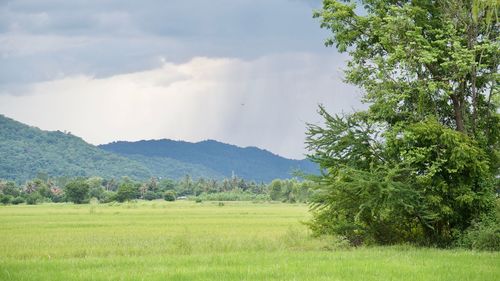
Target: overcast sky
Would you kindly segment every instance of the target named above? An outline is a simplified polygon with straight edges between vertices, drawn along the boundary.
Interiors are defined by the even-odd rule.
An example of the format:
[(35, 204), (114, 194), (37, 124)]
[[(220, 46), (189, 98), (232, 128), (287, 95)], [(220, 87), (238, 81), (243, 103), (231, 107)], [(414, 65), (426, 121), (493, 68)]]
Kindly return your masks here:
[(321, 6), (320, 0), (159, 0), (155, 1), (99, 0), (28, 0), (10, 1), (0, 0), (0, 114), (46, 130), (67, 130), (93, 144), (100, 144), (118, 140), (158, 139), (165, 138), (190, 141), (213, 139), (241, 146), (257, 146), (290, 158), (304, 158), (305, 122), (316, 123), (321, 120), (316, 112), (318, 103), (324, 104), (330, 112), (349, 112), (359, 107), (360, 90), (344, 84), (342, 70), (348, 57), (322, 45), (329, 32), (320, 29), (317, 19), (312, 19), (312, 10)]

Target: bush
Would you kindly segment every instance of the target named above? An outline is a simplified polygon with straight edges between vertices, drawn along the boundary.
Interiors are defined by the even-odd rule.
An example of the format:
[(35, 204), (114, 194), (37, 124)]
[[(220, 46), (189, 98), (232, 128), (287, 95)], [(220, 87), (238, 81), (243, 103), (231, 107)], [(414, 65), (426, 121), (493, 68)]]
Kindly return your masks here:
[(83, 180), (74, 180), (65, 185), (65, 190), (66, 198), (70, 201), (75, 203), (76, 204), (81, 204), (87, 201), (88, 201), (90, 187), (88, 183)]
[(133, 183), (125, 182), (121, 184), (120, 185), (117, 191), (115, 198), (118, 202), (123, 202), (132, 200), (136, 198), (137, 198), (138, 193), (138, 189), (135, 187)]
[(161, 198), (161, 193), (159, 197), (158, 194), (152, 191), (147, 191), (144, 195), (144, 199), (150, 201), (160, 198)]
[(5, 205), (10, 204), (12, 199), (12, 196), (8, 195), (6, 195), (0, 194), (0, 203), (4, 204)]
[(89, 197), (91, 198), (95, 198), (99, 200), (100, 201), (104, 198), (105, 190), (100, 186), (96, 186), (98, 187), (94, 187), (90, 188), (89, 193)]
[(3, 187), (2, 193), (5, 195), (11, 195), (12, 197), (16, 197), (20, 195), (20, 190), (14, 182), (8, 181), (10, 182), (0, 182), (0, 186), (4, 186)]
[(166, 191), (164, 195), (164, 200), (167, 201), (175, 201), (176, 199), (175, 193), (173, 191), (169, 190), (170, 191)]
[(197, 203), (202, 203), (202, 199), (200, 198), (196, 198), (195, 201)]
[(23, 198), (19, 196), (17, 197), (16, 197), (13, 199), (12, 199), (11, 203), (15, 205), (17, 205), (25, 202), (24, 198)]
[(105, 191), (102, 196), (103, 197), (99, 199), (99, 202), (104, 203), (109, 203), (113, 201), (115, 197), (115, 193), (110, 191)]
[(458, 240), (458, 246), (470, 249), (478, 250), (495, 251), (500, 251), (500, 224), (492, 221), (482, 221), (482, 222), (475, 224), (469, 229), (464, 233), (462, 234)]
[(254, 194), (249, 192), (235, 191), (228, 192), (208, 193), (203, 193), (196, 197), (204, 201), (266, 201), (270, 199), (268, 194)]
[(496, 199), (496, 208), (495, 213), (488, 216), (484, 216), (480, 221), (474, 223), (463, 233), (458, 237), (457, 242), (457, 246), (477, 250), (496, 251), (500, 251), (500, 199)]
[(26, 203), (29, 205), (35, 205), (40, 202), (41, 202), (43, 198), (42, 197), (41, 195), (35, 192), (30, 194), (26, 197)]

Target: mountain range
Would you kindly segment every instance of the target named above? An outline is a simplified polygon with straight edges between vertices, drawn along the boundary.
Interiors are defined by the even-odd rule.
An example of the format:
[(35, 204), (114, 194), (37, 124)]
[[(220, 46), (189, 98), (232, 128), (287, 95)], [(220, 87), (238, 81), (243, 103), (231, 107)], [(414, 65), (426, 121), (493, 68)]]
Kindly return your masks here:
[(164, 139), (160, 140), (145, 140), (134, 142), (119, 141), (97, 146), (87, 143), (82, 139), (69, 133), (58, 131), (46, 131), (26, 125), (4, 116), (0, 114), (0, 179), (7, 179), (22, 182), (35, 177), (41, 172), (52, 177), (67, 176), (100, 176), (106, 178), (118, 178), (126, 176), (140, 180), (152, 177), (179, 179), (187, 174), (196, 179), (201, 177), (219, 179), (235, 175), (248, 180), (268, 182), (276, 178), (291, 178), (294, 171), (309, 173), (317, 172), (316, 165), (307, 160), (296, 160), (288, 159), (256, 147), (248, 147), (244, 148), (211, 140), (194, 143)]

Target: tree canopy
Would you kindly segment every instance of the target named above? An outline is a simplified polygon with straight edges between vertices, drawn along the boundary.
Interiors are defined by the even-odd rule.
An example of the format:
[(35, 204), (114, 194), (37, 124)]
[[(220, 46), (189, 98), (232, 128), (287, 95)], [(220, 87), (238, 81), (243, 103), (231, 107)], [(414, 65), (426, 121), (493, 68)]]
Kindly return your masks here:
[(323, 171), (322, 175), (316, 178), (319, 188), (313, 207), (314, 217), (310, 227), (317, 233), (332, 233), (345, 235), (354, 243), (393, 243), (407, 241), (427, 244), (448, 245), (474, 222), (493, 210), (493, 191), (499, 168), (499, 61), (500, 53), (498, 11), (500, 6), (496, 0), (442, 0), (400, 1), (378, 0), (348, 1), (324, 0), (322, 9), (315, 12), (314, 16), (320, 18), (322, 27), (332, 31), (332, 36), (326, 40), (326, 46), (336, 46), (339, 51), (348, 53), (351, 58), (345, 71), (347, 82), (358, 86), (365, 91), (363, 99), (369, 106), (368, 110), (344, 116), (330, 116), (322, 106), (319, 111), (325, 120), (324, 126), (309, 125), (307, 141), (311, 159), (320, 165)]

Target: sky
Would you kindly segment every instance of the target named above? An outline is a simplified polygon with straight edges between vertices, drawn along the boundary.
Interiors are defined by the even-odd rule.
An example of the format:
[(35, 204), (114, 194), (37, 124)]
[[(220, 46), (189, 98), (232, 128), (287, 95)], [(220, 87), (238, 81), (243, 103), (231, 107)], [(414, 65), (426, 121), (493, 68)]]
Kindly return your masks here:
[(351, 112), (360, 107), (361, 90), (343, 82), (343, 71), (349, 57), (323, 45), (329, 31), (320, 28), (318, 19), (312, 19), (312, 10), (321, 7), (321, 0), (145, 0), (141, 1), (123, 0), (0, 0), (0, 114), (42, 129), (68, 131), (93, 144), (102, 144), (119, 140), (170, 139), (196, 142), (211, 139), (242, 146), (256, 146), (289, 158), (304, 159), (306, 123), (320, 124), (321, 119), (317, 112), (318, 104), (323, 104), (330, 113)]

